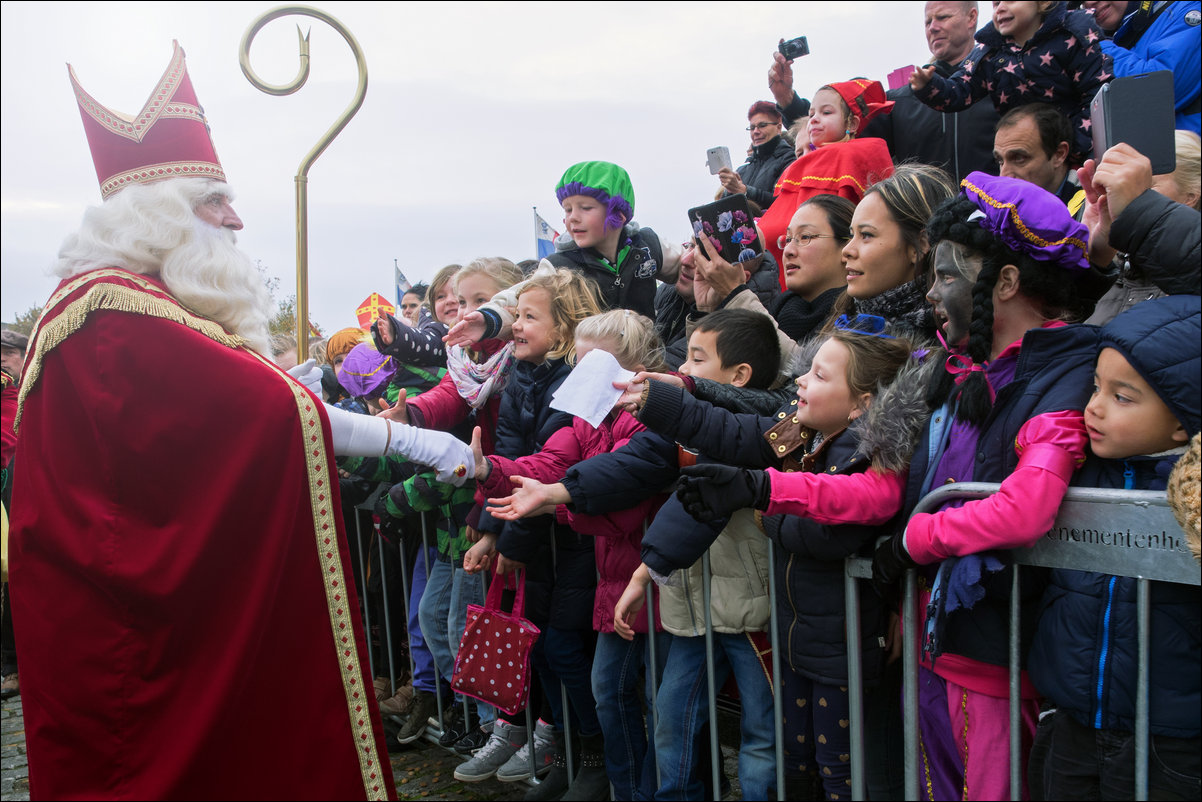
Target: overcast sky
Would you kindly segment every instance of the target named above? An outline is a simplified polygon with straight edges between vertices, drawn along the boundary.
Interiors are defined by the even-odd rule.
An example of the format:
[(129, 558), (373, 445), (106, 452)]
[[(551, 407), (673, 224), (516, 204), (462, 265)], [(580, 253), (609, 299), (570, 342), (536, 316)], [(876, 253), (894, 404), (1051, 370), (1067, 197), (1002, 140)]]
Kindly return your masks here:
[[(705, 166), (705, 149), (725, 144), (737, 158), (747, 148), (746, 109), (755, 100), (770, 99), (766, 76), (777, 40), (806, 34), (812, 53), (795, 64), (798, 91), (808, 97), (820, 85), (861, 75), (885, 82), (890, 70), (929, 59), (922, 30), (923, 2), (829, 2), (743, 3), (317, 3), (344, 24), (362, 47), (369, 75), (365, 105), (309, 171), (309, 292), (312, 319), (327, 332), (354, 324), (354, 308), (373, 290), (391, 297), (394, 259), (413, 281), (427, 280), (443, 265), (487, 255), (532, 259), (535, 248), (531, 207), (562, 228), (553, 188), (566, 166), (589, 158), (613, 161), (630, 171), (636, 195), (635, 219), (670, 240), (687, 234), (686, 209), (711, 199), (718, 185)], [(297, 26), (311, 30), (311, 75), (305, 88), (284, 98), (255, 90), (239, 69), (238, 46), (249, 25), (276, 4), (242, 2), (108, 3), (8, 2), (2, 3), (0, 200), (2, 204), (0, 316), (6, 321), (46, 300), (57, 282), (45, 274), (64, 237), (76, 228), (86, 207), (100, 202), (99, 190), (65, 64), (72, 64), (84, 89), (116, 112), (139, 112), (171, 57), (171, 40), (179, 41), (245, 226), (239, 244), (280, 281), (279, 298), (295, 292), (295, 175), (304, 156), (352, 100), (357, 75), (350, 49), (338, 33), (318, 19), (296, 16), (273, 21), (253, 41), (252, 64), (265, 81), (284, 84), (297, 71)]]

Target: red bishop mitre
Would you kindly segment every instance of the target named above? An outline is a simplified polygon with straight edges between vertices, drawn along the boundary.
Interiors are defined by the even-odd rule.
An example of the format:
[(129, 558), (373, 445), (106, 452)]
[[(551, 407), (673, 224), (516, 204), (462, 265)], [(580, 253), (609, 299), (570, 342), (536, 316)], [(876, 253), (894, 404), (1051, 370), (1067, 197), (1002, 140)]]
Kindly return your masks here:
[(132, 183), (146, 183), (175, 177), (203, 177), (225, 182), (225, 175), (214, 148), (202, 108), (198, 102), (186, 68), (184, 50), (173, 40), (173, 53), (169, 66), (139, 113), (133, 118), (111, 110), (98, 102), (81, 87), (72, 68), (68, 65), (69, 76), (78, 102), (91, 153), (104, 199)]

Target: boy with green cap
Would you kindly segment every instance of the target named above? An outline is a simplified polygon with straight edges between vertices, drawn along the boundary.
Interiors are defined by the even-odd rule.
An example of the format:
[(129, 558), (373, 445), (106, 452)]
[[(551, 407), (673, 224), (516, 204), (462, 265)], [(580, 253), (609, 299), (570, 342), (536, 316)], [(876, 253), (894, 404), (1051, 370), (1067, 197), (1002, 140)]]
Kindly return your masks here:
[[(564, 211), (565, 232), (556, 240), (556, 252), (540, 261), (536, 274), (556, 268), (571, 269), (593, 279), (598, 285), (605, 308), (629, 309), (655, 320), (654, 299), (658, 280), (672, 284), (679, 274), (681, 251), (679, 246), (664, 245), (652, 229), (641, 227), (633, 221), (635, 196), (629, 174), (617, 164), (601, 161), (579, 162), (567, 169), (556, 186), (556, 195)], [(512, 318), (506, 307), (513, 307), (521, 283), (503, 292), (481, 307), (450, 330), (446, 343), (465, 345), (487, 339), (506, 339)]]

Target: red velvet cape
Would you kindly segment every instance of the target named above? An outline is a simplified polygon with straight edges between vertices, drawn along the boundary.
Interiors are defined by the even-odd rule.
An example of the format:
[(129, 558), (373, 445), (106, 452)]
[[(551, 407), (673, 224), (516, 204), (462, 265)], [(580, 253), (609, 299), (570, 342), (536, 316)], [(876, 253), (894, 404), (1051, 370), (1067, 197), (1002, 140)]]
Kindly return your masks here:
[(802, 203), (812, 197), (821, 194), (838, 195), (858, 204), (869, 185), (891, 175), (893, 171), (892, 160), (884, 139), (870, 137), (826, 145), (805, 154), (787, 167), (775, 185), (776, 196), (770, 207), (757, 222), (768, 249), (780, 265), (780, 283), (784, 290), (783, 252), (777, 245), (778, 238), (785, 234), (790, 221)]
[(22, 392), (12, 519), (11, 589), (33, 798), (232, 799), (391, 799), (396, 796), (370, 679), (324, 408), (303, 387), (214, 323), (184, 310), (156, 281), (117, 269), (102, 269), (65, 281), (52, 297), (32, 339)]

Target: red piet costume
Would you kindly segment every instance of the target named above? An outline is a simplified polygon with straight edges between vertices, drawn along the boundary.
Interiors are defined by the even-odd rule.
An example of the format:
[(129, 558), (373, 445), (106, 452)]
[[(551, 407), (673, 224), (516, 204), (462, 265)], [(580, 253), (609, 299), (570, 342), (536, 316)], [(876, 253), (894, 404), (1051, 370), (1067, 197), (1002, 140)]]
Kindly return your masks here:
[[(757, 222), (768, 248), (780, 266), (780, 285), (785, 289), (785, 274), (782, 250), (777, 244), (800, 205), (810, 198), (822, 194), (838, 195), (858, 204), (869, 185), (893, 174), (893, 163), (886, 142), (878, 138), (863, 138), (825, 144), (806, 152), (786, 168), (775, 185), (776, 198), (763, 216)], [(861, 79), (827, 85), (846, 102), (852, 115), (859, 117), (859, 131), (873, 117), (892, 109), (894, 102), (888, 100), (879, 82)]]
[(105, 267), (65, 280), (52, 296), (30, 341), (20, 401), (13, 518), (11, 586), (33, 798), (228, 799), (384, 799), (396, 795), (372, 687), (342, 518), (328, 421), (323, 406), (308, 391), (219, 325), (184, 309), (155, 278)]
[(812, 197), (822, 194), (838, 195), (858, 204), (869, 185), (893, 174), (893, 164), (885, 140), (877, 138), (864, 138), (828, 144), (807, 153), (787, 167), (778, 180), (776, 186), (776, 199), (757, 223), (769, 248), (783, 269), (783, 252), (777, 245), (778, 238), (785, 233), (790, 221), (802, 203)]

